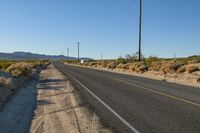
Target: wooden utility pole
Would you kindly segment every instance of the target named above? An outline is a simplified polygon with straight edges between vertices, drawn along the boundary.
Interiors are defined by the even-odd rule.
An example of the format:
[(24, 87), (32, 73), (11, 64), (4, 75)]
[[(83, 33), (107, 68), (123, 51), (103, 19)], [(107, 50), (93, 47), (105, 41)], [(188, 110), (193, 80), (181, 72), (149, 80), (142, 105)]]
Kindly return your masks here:
[(142, 56), (141, 58), (142, 54), (141, 56), (141, 45), (142, 31), (142, 0), (140, 0), (140, 9), (139, 22), (139, 49), (138, 53), (139, 55), (139, 59), (137, 60), (141, 61)]
[(69, 62), (69, 47), (67, 50), (67, 59)]
[(80, 60), (79, 57), (79, 52), (80, 42), (77, 42), (78, 48), (78, 56), (77, 60), (79, 61)]

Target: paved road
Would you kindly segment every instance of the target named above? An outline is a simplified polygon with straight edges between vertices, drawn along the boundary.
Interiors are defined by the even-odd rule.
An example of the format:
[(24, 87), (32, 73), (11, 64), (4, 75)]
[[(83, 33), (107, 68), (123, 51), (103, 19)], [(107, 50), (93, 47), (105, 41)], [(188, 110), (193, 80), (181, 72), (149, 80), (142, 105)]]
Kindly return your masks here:
[(114, 73), (92, 69), (73, 66), (69, 65), (65, 65), (61, 63), (55, 63), (58, 69), (63, 72), (66, 76), (71, 77), (72, 81), (78, 90), (82, 92), (83, 96), (97, 113), (102, 117), (102, 121), (104, 122), (106, 126), (109, 126), (116, 130), (116, 132), (131, 132), (154, 133), (166, 133), (200, 133), (200, 88), (191, 87), (187, 86), (170, 83), (164, 81), (160, 81), (139, 77), (122, 74)]

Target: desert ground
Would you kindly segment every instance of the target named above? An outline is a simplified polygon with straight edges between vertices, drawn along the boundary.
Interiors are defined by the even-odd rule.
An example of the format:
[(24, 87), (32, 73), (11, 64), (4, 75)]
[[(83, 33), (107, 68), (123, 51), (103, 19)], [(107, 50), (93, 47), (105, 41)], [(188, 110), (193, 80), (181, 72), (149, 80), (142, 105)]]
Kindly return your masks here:
[(58, 133), (64, 132), (77, 133), (81, 132), (88, 133), (103, 132), (108, 133), (113, 132), (110, 130), (103, 127), (97, 115), (89, 109), (87, 104), (80, 98), (79, 94), (73, 87), (68, 79), (64, 76), (51, 64), (46, 69), (42, 70), (39, 75), (34, 78), (35, 79), (30, 80), (14, 94), (12, 94), (0, 111), (0, 130), (5, 133), (17, 133), (34, 132)]

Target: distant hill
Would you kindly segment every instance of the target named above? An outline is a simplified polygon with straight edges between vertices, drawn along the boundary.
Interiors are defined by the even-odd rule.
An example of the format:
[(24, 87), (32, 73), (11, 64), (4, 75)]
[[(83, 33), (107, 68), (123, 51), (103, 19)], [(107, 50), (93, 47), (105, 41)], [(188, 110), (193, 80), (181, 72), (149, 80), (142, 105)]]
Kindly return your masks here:
[[(0, 59), (3, 60), (26, 60), (37, 59), (41, 59), (56, 60), (66, 60), (67, 58), (66, 56), (62, 55), (52, 55), (36, 54), (28, 52), (18, 52), (8, 53), (4, 53), (0, 52)], [(84, 57), (80, 59), (89, 60), (93, 60), (93, 59), (85, 57)], [(78, 58), (73, 57), (69, 57), (69, 60), (75, 60)]]

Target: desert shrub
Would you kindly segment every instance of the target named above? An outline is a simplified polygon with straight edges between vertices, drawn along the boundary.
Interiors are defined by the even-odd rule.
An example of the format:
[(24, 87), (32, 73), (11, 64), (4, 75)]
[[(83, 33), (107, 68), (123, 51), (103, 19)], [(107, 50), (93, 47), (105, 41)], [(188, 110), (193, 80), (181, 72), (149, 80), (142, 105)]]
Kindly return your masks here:
[(187, 64), (191, 64), (200, 63), (200, 60), (191, 60), (187, 61)]
[(140, 72), (148, 71), (148, 67), (144, 65), (141, 65), (138, 69), (139, 73)]
[(159, 71), (165, 74), (169, 73), (173, 73), (177, 71), (180, 67), (184, 66), (184, 63), (182, 61), (176, 60), (164, 60), (160, 61), (154, 62), (151, 63), (151, 67), (150, 69), (155, 71)]
[(43, 62), (32, 62), (31, 64), (34, 69), (36, 69), (40, 67), (42, 67), (47, 63)]
[(127, 62), (127, 60), (125, 58), (121, 57), (120, 56), (117, 60), (118, 63), (126, 64)]
[(6, 88), (13, 89), (17, 87), (15, 83), (16, 83), (14, 79), (11, 74), (3, 71), (0, 71), (0, 87), (5, 87)]
[(198, 66), (194, 65), (195, 64), (191, 64), (187, 66), (186, 67), (186, 71), (189, 73), (191, 73), (198, 70)]
[(89, 62), (89, 64), (88, 65), (92, 67), (97, 67), (97, 62), (96, 62), (92, 61), (94, 62)]
[(162, 61), (158, 61), (156, 62), (152, 62), (150, 68), (150, 70), (156, 71), (160, 71), (163, 63)]
[(167, 61), (167, 62), (163, 64), (161, 70), (162, 68), (162, 72), (166, 74), (167, 73), (173, 73), (177, 71), (178, 69), (184, 65), (185, 64), (181, 62), (176, 60), (171, 60), (173, 61)]
[(108, 62), (107, 68), (113, 69), (117, 67), (115, 66), (119, 65), (115, 62), (110, 62), (109, 64)]
[(108, 63), (106, 61), (102, 61), (100, 66), (103, 68), (106, 68)]
[(12, 86), (12, 79), (11, 78), (1, 77), (0, 78), (0, 85), (1, 87), (5, 87), (8, 88), (8, 87)]
[(96, 67), (101, 67), (101, 61), (97, 61), (96, 63)]
[(172, 60), (170, 67), (170, 69), (174, 70), (172, 71), (177, 71), (178, 69), (184, 65), (184, 63), (179, 61), (175, 61), (173, 62)]
[(121, 63), (119, 63), (116, 67), (116, 68), (128, 70), (129, 68), (130, 63), (125, 64)]
[(150, 56), (150, 57), (146, 59), (146, 63), (148, 67), (152, 67), (152, 63), (154, 62), (158, 62), (160, 59), (158, 57), (154, 56)]
[(129, 70), (139, 72), (143, 72), (148, 70), (148, 67), (143, 63), (145, 62), (136, 62), (134, 63), (129, 66)]
[(138, 57), (136, 54), (131, 55), (129, 54), (125, 56), (126, 62), (130, 62), (129, 63), (137, 61)]
[(81, 61), (75, 60), (69, 60), (64, 62), (67, 62), (65, 63), (73, 64), (77, 64)]
[(21, 76), (25, 77), (29, 75), (31, 73), (32, 69), (33, 66), (29, 63), (21, 62), (14, 64), (9, 67), (8, 67), (6, 71), (10, 73), (15, 77), (20, 77)]
[(177, 71), (179, 73), (184, 73), (186, 70), (186, 66), (184, 66), (180, 67)]
[(89, 63), (88, 62), (84, 62), (84, 63), (80, 65), (87, 66), (88, 66)]
[(9, 66), (13, 64), (13, 63), (5, 61), (1, 61), (0, 64), (0, 70), (6, 70)]
[(200, 56), (194, 55), (195, 56), (191, 56), (184, 58), (179, 58), (179, 60), (184, 62), (186, 64), (191, 64), (200, 63)]

